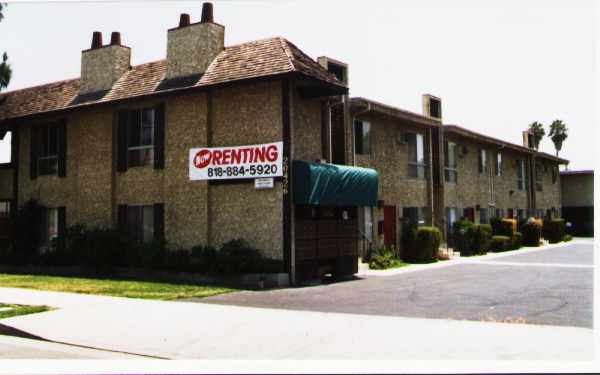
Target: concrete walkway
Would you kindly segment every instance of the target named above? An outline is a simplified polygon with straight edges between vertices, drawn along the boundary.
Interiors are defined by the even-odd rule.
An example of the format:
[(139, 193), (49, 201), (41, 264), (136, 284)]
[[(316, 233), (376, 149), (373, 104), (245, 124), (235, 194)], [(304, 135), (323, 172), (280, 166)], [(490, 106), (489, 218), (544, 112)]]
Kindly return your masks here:
[(9, 303), (55, 306), (58, 310), (0, 320), (0, 324), (54, 341), (131, 354), (178, 359), (445, 359), (464, 359), (587, 360), (593, 358), (593, 330), (584, 328), (460, 321), (330, 313), (215, 305), (196, 303), (154, 301), (8, 288), (0, 288), (0, 302)]

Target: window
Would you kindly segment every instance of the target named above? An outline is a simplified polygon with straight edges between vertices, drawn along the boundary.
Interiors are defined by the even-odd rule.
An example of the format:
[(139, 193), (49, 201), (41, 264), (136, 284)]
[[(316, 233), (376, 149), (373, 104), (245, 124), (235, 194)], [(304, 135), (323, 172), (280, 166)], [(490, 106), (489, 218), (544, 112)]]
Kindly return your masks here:
[(356, 154), (365, 155), (371, 154), (371, 124), (365, 121), (355, 120), (354, 124), (355, 136), (355, 150)]
[(404, 218), (408, 218), (408, 223), (413, 226), (418, 226), (423, 225), (425, 224), (424, 213), (424, 209), (421, 207), (404, 207), (402, 213), (403, 211), (403, 216)]
[(526, 217), (526, 211), (523, 209), (517, 209), (517, 218), (521, 219), (525, 219)]
[(488, 209), (486, 208), (480, 208), (480, 224), (488, 224), (489, 222)]
[(457, 182), (457, 147), (456, 143), (452, 142), (445, 142), (444, 154), (445, 172), (445, 181), (455, 183)]
[(10, 215), (10, 201), (0, 201), (0, 218), (8, 218)]
[(154, 207), (150, 205), (138, 205), (136, 206), (132, 205), (127, 207), (127, 227), (130, 239), (135, 242), (141, 242), (145, 243), (153, 241), (154, 236)]
[(535, 171), (536, 183), (536, 191), (541, 192), (543, 191), (543, 165), (537, 163)]
[(497, 176), (502, 176), (502, 171), (503, 167), (502, 162), (502, 155), (499, 151), (496, 155), (495, 174)]
[(454, 207), (446, 207), (446, 225), (448, 237), (449, 237), (451, 241), (449, 242), (453, 243), (451, 238), (453, 231), (453, 225), (458, 219), (458, 208)]
[(372, 242), (373, 240), (373, 222), (372, 207), (363, 207), (363, 229), (362, 227), (364, 237), (368, 242)]
[(127, 137), (128, 167), (143, 166), (152, 164), (154, 160), (154, 139), (155, 111), (153, 107), (144, 109), (132, 111), (129, 125)]
[(425, 170), (424, 147), (423, 135), (418, 133), (406, 133), (406, 140), (408, 144), (408, 175), (409, 177), (422, 179), (425, 178)]
[(482, 174), (486, 173), (487, 171), (487, 163), (486, 150), (484, 149), (480, 149), (479, 152), (479, 173)]
[(558, 176), (558, 166), (553, 166), (552, 169), (552, 183), (555, 184), (557, 180)]
[(48, 124), (36, 127), (37, 137), (37, 145), (33, 146), (37, 148), (38, 175), (50, 175), (57, 174), (58, 170), (58, 124)]
[(504, 209), (498, 208), (496, 208), (495, 213), (495, 217), (498, 218), (503, 218), (505, 217), (504, 213)]
[(521, 159), (517, 160), (517, 186), (518, 190), (526, 190), (526, 169), (525, 160)]
[(42, 247), (48, 248), (52, 243), (58, 236), (58, 208), (45, 208), (45, 214), (42, 220)]

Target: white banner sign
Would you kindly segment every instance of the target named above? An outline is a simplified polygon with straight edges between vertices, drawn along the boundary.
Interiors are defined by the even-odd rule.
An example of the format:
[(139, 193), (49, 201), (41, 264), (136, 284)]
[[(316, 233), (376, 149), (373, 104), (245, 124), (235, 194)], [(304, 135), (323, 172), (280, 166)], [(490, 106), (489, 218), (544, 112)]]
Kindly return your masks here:
[(277, 142), (266, 144), (230, 147), (200, 148), (190, 149), (189, 158), (189, 172), (190, 180), (214, 180), (252, 178), (278, 177), (283, 175), (283, 142)]

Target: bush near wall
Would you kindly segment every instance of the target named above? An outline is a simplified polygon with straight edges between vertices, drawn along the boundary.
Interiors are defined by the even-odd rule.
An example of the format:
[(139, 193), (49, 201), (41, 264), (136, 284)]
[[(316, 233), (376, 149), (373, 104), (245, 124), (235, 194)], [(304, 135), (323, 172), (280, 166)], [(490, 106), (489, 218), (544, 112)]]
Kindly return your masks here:
[(414, 237), (405, 250), (403, 256), (404, 261), (412, 263), (428, 263), (437, 261), (437, 256), (441, 239), (441, 234), (438, 228), (434, 227), (427, 227), (418, 227)]
[(453, 243), (454, 251), (460, 252), (461, 256), (468, 256), (472, 255), (473, 241), (473, 228), (474, 224), (469, 220), (463, 218), (453, 223), (452, 229)]
[(113, 228), (94, 227), (90, 228), (79, 224), (67, 228), (64, 239), (61, 243), (54, 242), (48, 249), (40, 251), (41, 240), (38, 228), (42, 227), (39, 221), (41, 206), (32, 200), (20, 208), (16, 215), (13, 244), (7, 248), (0, 250), (0, 263), (14, 265), (81, 266), (91, 273), (103, 275), (110, 274), (118, 267), (135, 268), (184, 272), (193, 272), (218, 275), (233, 275), (245, 273), (276, 273), (283, 272), (283, 264), (281, 260), (263, 258), (258, 249), (252, 248), (244, 239), (235, 239), (223, 244), (219, 250), (208, 246), (196, 246), (191, 249), (169, 247), (167, 243), (159, 241), (148, 243), (136, 243), (129, 241), (123, 233)]
[(515, 232), (511, 242), (510, 250), (516, 250), (521, 248), (522, 246), (522, 237), (523, 237), (521, 232)]
[(515, 219), (503, 218), (493, 218), (489, 221), (492, 228), (493, 235), (498, 235), (507, 236), (512, 238), (514, 234), (517, 230), (517, 222)]
[(482, 224), (478, 225), (474, 225), (472, 230), (473, 238), (471, 252), (474, 255), (483, 255), (487, 253), (490, 248), (491, 244), (492, 236), (492, 229), (491, 225), (487, 224)]
[(550, 220), (546, 220), (543, 227), (544, 237), (546, 239), (551, 243), (557, 243), (564, 240), (563, 239), (566, 233), (565, 220), (563, 219), (554, 219)]
[(503, 236), (497, 235), (499, 236), (493, 236), (491, 239), (490, 251), (497, 252), (501, 252), (505, 251), (510, 250), (511, 244), (511, 238), (507, 236)]
[(541, 223), (537, 220), (533, 220), (523, 224), (521, 230), (522, 236), (522, 244), (525, 246), (531, 246), (536, 247), (540, 246), (541, 233), (542, 229)]

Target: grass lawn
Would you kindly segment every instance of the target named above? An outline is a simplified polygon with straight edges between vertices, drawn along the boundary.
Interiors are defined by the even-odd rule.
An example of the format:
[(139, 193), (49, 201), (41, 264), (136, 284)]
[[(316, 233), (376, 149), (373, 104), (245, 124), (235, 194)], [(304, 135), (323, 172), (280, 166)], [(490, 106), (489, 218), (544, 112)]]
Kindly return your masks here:
[(166, 300), (196, 297), (205, 297), (235, 291), (235, 289), (215, 286), (207, 286), (187, 284), (175, 284), (158, 282), (100, 279), (87, 278), (29, 275), (0, 274), (0, 287), (27, 288), (41, 290), (105, 295), (121, 297)]
[(2, 304), (0, 302), (0, 319), (13, 317), (16, 316), (37, 313), (50, 310), (51, 308), (47, 306), (28, 306), (24, 305)]

